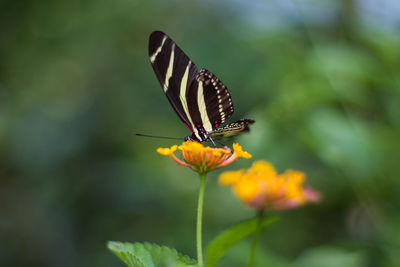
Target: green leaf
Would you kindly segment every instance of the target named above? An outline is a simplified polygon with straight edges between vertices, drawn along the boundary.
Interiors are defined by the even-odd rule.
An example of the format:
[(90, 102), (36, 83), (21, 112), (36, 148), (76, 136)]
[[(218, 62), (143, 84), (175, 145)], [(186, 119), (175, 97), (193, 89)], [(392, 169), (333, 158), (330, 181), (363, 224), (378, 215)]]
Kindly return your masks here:
[[(212, 266), (224, 255), (226, 251), (238, 242), (245, 238), (251, 234), (256, 230), (257, 226), (257, 222), (258, 218), (254, 218), (239, 223), (231, 227), (224, 231), (220, 234), (207, 246), (206, 251), (206, 266)], [(269, 217), (263, 219), (261, 223), (261, 229), (271, 224), (278, 219), (275, 217)]]
[(196, 264), (196, 261), (187, 256), (183, 255), (179, 253), (174, 249), (163, 246), (147, 243), (125, 243), (113, 241), (109, 241), (107, 247), (130, 267), (179, 267), (192, 266)]

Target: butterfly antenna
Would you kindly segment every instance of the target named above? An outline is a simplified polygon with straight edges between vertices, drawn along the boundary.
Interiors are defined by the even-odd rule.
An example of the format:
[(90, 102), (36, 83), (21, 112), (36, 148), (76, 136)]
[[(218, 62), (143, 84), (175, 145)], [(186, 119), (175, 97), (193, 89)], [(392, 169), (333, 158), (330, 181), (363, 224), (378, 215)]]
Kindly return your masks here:
[(155, 138), (167, 139), (176, 140), (182, 140), (182, 138), (169, 137), (163, 136), (148, 135), (146, 134), (135, 133), (136, 136), (146, 137)]

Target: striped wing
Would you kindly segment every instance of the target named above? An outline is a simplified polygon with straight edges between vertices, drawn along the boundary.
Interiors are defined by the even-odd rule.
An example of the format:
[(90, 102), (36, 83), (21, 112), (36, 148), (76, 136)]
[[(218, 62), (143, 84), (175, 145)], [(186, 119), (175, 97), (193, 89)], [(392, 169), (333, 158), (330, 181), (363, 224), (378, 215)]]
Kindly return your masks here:
[(233, 104), (229, 93), (225, 85), (213, 74), (203, 68), (199, 73), (196, 66), (176, 44), (165, 34), (159, 31), (155, 31), (150, 35), (149, 46), (149, 55), (151, 63), (158, 79), (169, 101), (178, 115), (191, 131), (196, 133), (203, 130), (210, 132), (218, 127), (227, 120), (233, 114)]
[(209, 132), (223, 124), (230, 118), (234, 111), (232, 100), (227, 88), (214, 74), (207, 70), (202, 69), (196, 77), (196, 81), (192, 85), (191, 92), (197, 93), (198, 97), (199, 109), (204, 127), (207, 132)]
[(157, 77), (170, 103), (180, 118), (193, 133), (194, 125), (191, 119), (187, 102), (186, 97), (188, 90), (195, 79), (198, 72), (196, 66), (174, 42), (165, 34), (159, 31), (155, 31), (150, 35), (149, 42), (149, 55), (152, 66)]

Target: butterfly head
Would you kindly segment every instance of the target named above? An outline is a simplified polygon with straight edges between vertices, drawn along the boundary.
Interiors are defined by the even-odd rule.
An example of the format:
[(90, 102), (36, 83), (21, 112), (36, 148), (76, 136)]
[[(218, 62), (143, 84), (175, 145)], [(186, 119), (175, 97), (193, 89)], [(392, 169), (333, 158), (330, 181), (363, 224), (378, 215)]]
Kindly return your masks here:
[(205, 141), (206, 141), (206, 139), (199, 139), (199, 137), (202, 138), (199, 136), (198, 138), (198, 134), (197, 136), (194, 132), (192, 135), (188, 136), (186, 136), (184, 140), (187, 141), (193, 141), (201, 143)]
[(185, 141), (191, 140), (192, 141), (196, 141), (201, 143), (205, 141), (208, 141), (209, 137), (209, 135), (205, 129), (203, 127), (199, 126), (200, 127), (196, 127), (196, 129), (192, 134), (192, 135), (185, 137)]

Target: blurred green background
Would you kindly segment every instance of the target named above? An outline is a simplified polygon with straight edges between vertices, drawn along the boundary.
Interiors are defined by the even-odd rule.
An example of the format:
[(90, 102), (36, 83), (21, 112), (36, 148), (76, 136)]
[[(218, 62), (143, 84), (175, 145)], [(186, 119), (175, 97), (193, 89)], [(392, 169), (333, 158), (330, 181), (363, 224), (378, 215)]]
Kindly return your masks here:
[[(258, 266), (351, 266), (399, 266), (400, 237), (400, 3), (396, 0), (375, 1), (371, 0), (318, 0), (152, 1), (125, 0), (105, 1), (20, 1), (2, 0), (0, 7), (0, 266), (124, 266), (106, 247), (107, 240), (152, 242), (172, 247), (195, 258), (195, 221), (198, 181), (196, 174), (155, 153), (157, 147), (166, 147), (179, 142), (135, 137), (134, 132), (182, 137), (189, 134), (170, 106), (153, 72), (147, 55), (148, 37), (153, 30), (162, 30), (172, 37), (200, 68), (204, 67), (215, 73), (229, 88), (235, 104), (234, 119), (248, 117), (257, 120), (251, 132), (237, 140), (254, 158), (231, 164), (230, 169), (249, 167), (255, 159), (269, 160), (281, 171), (291, 168), (307, 172), (309, 184), (324, 194), (323, 203), (279, 214), (280, 221), (264, 231), (257, 261)], [(253, 216), (253, 212), (241, 204), (228, 189), (217, 185), (218, 171), (208, 175), (204, 219), (204, 240), (206, 244), (221, 230), (239, 221)], [(250, 239), (235, 246), (221, 262), (221, 266), (246, 266)]]

